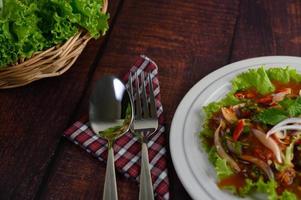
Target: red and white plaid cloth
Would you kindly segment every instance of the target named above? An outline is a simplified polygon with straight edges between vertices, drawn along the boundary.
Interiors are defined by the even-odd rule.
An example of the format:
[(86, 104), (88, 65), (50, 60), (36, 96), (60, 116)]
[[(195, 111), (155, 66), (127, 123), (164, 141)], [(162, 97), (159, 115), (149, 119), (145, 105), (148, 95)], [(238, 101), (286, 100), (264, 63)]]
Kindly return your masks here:
[[(156, 199), (169, 199), (169, 183), (167, 171), (166, 145), (164, 133), (165, 129), (163, 125), (163, 108), (161, 103), (159, 81), (157, 76), (158, 74), (158, 68), (156, 64), (146, 56), (140, 56), (135, 64), (128, 73), (124, 76), (123, 81), (127, 84), (130, 72), (136, 72), (138, 76), (142, 72), (146, 72), (150, 73), (153, 82), (155, 98), (156, 98), (157, 115), (159, 118), (159, 123), (160, 125), (157, 132), (148, 143), (150, 167), (153, 185)], [(115, 165), (118, 171), (126, 176), (126, 177), (133, 178), (138, 182), (139, 181), (140, 165), (141, 144), (136, 136), (135, 138), (131, 133), (127, 133), (114, 142), (115, 161)], [(64, 132), (64, 136), (76, 144), (80, 146), (88, 152), (96, 157), (101, 161), (105, 161), (107, 157), (107, 142), (96, 135), (90, 128), (87, 119), (76, 122), (68, 129)]]

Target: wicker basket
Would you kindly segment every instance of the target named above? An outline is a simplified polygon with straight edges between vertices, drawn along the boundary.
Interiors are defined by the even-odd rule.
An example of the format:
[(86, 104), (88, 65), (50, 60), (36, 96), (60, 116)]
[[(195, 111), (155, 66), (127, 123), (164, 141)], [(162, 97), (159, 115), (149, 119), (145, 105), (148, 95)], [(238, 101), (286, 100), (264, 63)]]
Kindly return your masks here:
[[(44, 51), (35, 53), (30, 59), (24, 60), (20, 60), (17, 64), (8, 67), (4, 69), (0, 70), (0, 89), (11, 88), (22, 86), (43, 78), (59, 76), (68, 70), (73, 64), (77, 59), (87, 44), (91, 37), (85, 30), (80, 30), (79, 32), (63, 44), (50, 48)], [(104, 14), (107, 10), (108, 4), (108, 0), (104, 0), (104, 4), (102, 10)]]

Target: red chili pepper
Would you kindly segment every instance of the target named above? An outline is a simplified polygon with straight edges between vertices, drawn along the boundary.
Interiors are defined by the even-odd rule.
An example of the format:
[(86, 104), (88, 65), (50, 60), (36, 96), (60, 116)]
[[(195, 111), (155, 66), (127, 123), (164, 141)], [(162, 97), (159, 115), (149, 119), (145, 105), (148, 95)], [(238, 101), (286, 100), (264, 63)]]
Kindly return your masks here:
[(240, 99), (245, 98), (245, 95), (241, 92), (238, 93), (237, 94), (236, 92), (235, 97)]
[(238, 120), (238, 122), (233, 133), (233, 140), (236, 141), (237, 141), (243, 131), (244, 127), (245, 124), (243, 119), (239, 119), (241, 120)]
[(269, 96), (265, 96), (260, 98), (256, 100), (258, 102), (256, 103), (268, 104), (272, 102), (273, 100), (273, 98), (270, 94)]
[(240, 99), (245, 98), (249, 99), (253, 99), (257, 96), (255, 92), (251, 91), (241, 91), (243, 92), (239, 92), (235, 93), (235, 97), (239, 98)]

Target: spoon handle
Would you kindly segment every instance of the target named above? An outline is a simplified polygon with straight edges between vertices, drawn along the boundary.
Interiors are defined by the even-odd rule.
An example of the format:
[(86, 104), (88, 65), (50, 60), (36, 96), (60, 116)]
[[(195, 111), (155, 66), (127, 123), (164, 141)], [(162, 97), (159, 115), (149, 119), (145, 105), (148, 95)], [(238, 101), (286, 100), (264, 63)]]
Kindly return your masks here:
[(103, 200), (118, 200), (117, 190), (116, 179), (115, 170), (114, 159), (114, 155), (113, 148), (111, 147), (109, 147), (108, 152), (108, 156), (106, 168), (106, 172), (105, 179), (103, 196)]
[(141, 163), (140, 184), (139, 196), (139, 200), (154, 200), (154, 198), (152, 182), (149, 165), (148, 149), (146, 143), (142, 141)]

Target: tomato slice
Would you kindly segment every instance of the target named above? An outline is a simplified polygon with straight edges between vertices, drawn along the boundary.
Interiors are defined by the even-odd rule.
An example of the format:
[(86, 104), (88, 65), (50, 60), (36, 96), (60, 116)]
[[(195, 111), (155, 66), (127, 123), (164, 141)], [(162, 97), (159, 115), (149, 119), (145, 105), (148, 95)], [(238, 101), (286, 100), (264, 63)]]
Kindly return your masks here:
[(239, 119), (241, 120), (238, 120), (238, 122), (233, 133), (233, 140), (236, 141), (237, 141), (243, 131), (245, 123), (243, 119)]

